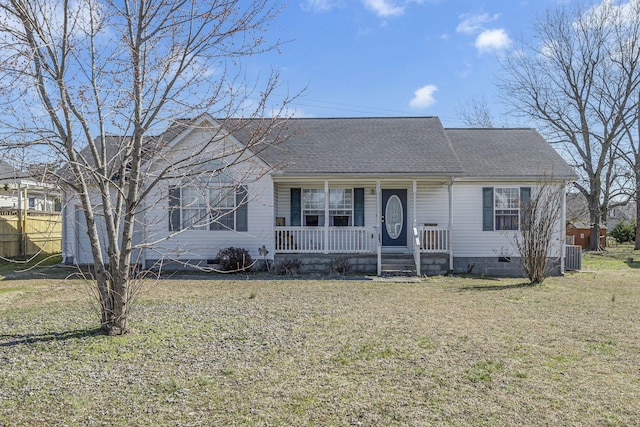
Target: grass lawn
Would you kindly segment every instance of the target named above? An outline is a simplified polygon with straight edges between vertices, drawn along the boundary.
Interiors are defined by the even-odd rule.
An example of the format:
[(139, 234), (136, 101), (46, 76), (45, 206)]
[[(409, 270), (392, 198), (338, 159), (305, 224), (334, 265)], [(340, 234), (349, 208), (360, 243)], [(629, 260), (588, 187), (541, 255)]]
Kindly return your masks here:
[(348, 280), (166, 280), (145, 284), (132, 316), (133, 334), (114, 338), (95, 335), (97, 314), (89, 289), (83, 282), (59, 279), (5, 279), (0, 282), (0, 426), (25, 425), (204, 425), (296, 426), (311, 425), (498, 425), (637, 425), (640, 411), (640, 269), (624, 268), (571, 274), (546, 280), (542, 286), (528, 287), (519, 279), (497, 280), (437, 276), (415, 284)]

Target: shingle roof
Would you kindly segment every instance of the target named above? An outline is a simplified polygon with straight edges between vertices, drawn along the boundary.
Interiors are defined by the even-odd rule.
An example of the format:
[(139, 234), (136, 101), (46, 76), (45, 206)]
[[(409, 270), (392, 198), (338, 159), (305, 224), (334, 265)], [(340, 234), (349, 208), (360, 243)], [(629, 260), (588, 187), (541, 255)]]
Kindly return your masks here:
[(522, 129), (497, 128), (483, 129), (463, 128), (465, 129), (446, 129), (445, 131), (464, 168), (466, 176), (473, 177), (517, 178), (542, 177), (573, 180), (577, 178), (575, 172), (553, 148), (536, 130), (528, 128)]
[[(412, 117), (410, 118), (357, 118), (289, 119), (288, 124), (288, 137), (276, 146), (265, 148), (259, 156), (271, 165), (281, 163), (284, 155), (284, 163), (277, 173), (284, 175), (303, 176), (324, 174), (341, 175), (424, 175), (461, 174), (463, 169), (437, 117)], [(242, 140), (244, 136), (233, 133)]]
[[(406, 117), (402, 118), (318, 118), (290, 119), (274, 126), (275, 132), (280, 132), (281, 141), (276, 144), (264, 143), (250, 146), (256, 155), (275, 169), (274, 174), (294, 177), (325, 175), (412, 176), (461, 176), (473, 178), (528, 178), (545, 177), (571, 180), (576, 178), (574, 171), (535, 129), (475, 129), (471, 128), (445, 129), (437, 117)], [(266, 132), (272, 119), (226, 119), (217, 122), (242, 143), (247, 144), (252, 138), (269, 139)], [(162, 134), (145, 140), (149, 147), (163, 148), (183, 132), (198, 123), (200, 118), (177, 120)], [(106, 141), (113, 158), (117, 158), (116, 143), (126, 137), (108, 137)], [(206, 119), (201, 126), (212, 126)]]

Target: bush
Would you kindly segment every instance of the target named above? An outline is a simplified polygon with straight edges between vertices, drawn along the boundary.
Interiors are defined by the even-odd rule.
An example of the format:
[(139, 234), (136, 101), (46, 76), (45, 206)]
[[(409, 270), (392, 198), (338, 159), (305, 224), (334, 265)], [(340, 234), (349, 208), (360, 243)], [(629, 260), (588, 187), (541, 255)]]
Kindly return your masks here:
[(298, 259), (287, 259), (283, 261), (277, 262), (273, 268), (273, 272), (278, 275), (293, 275), (298, 273), (303, 263)]
[(222, 271), (244, 271), (249, 269), (252, 265), (252, 258), (248, 250), (241, 248), (229, 247), (221, 250), (217, 253), (217, 258), (219, 266)]
[(631, 242), (635, 241), (636, 227), (635, 220), (630, 222), (623, 221), (619, 222), (615, 225), (610, 233), (611, 237), (615, 238), (618, 243), (622, 243)]
[(332, 274), (339, 274), (344, 275), (349, 273), (352, 267), (350, 261), (348, 257), (340, 257), (332, 260), (329, 265), (329, 272)]

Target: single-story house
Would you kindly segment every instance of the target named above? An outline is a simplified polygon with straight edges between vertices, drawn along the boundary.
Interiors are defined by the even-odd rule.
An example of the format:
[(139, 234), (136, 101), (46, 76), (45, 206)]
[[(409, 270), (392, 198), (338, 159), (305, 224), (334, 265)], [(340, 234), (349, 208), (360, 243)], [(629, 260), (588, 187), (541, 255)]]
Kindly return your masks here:
[(31, 174), (25, 172), (0, 159), (0, 210), (5, 211), (11, 211), (19, 209), (25, 210), (45, 212), (51, 212), (59, 210), (60, 205), (59, 201), (60, 195), (60, 190), (56, 187), (50, 184), (37, 179)]
[[(266, 259), (276, 263), (292, 259), (300, 259), (302, 271), (327, 271), (327, 265), (340, 256), (348, 258), (353, 270), (381, 274), (386, 271), (409, 270), (415, 274), (440, 274), (462, 272), (491, 275), (522, 275), (513, 242), (520, 223), (520, 201), (543, 181), (551, 181), (563, 195), (569, 182), (577, 178), (573, 170), (534, 129), (446, 129), (437, 117), (402, 117), (398, 118), (304, 118), (288, 120), (284, 138), (277, 144), (263, 146), (254, 153), (242, 153), (248, 160), (217, 170), (224, 171), (198, 184), (209, 190), (201, 192), (191, 180), (165, 180), (150, 194), (139, 219), (137, 242), (149, 242), (137, 254), (137, 262), (148, 267), (173, 262), (205, 266), (213, 264), (219, 250), (230, 246), (248, 249), (254, 259)], [(194, 153), (215, 133), (227, 144), (241, 147), (247, 143), (250, 128), (259, 126), (260, 120), (247, 120), (241, 129), (225, 132), (220, 121), (206, 115), (190, 120), (180, 120), (159, 137), (167, 156), (181, 151)], [(67, 263), (83, 264), (92, 262), (81, 209), (73, 193), (65, 193), (65, 218), (63, 255)], [(564, 273), (565, 212), (559, 220), (550, 260), (554, 274)], [(221, 187), (233, 183), (234, 193), (222, 195)]]

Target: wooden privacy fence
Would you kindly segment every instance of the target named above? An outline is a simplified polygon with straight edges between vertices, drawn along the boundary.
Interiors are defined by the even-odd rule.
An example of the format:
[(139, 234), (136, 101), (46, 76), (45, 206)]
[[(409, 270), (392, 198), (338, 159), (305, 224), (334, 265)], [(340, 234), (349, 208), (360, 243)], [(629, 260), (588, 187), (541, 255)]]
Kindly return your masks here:
[(61, 252), (61, 240), (62, 234), (61, 213), (55, 212), (21, 211), (23, 210), (0, 210), (0, 256), (9, 258), (13, 257), (34, 255), (40, 253), (52, 254)]

